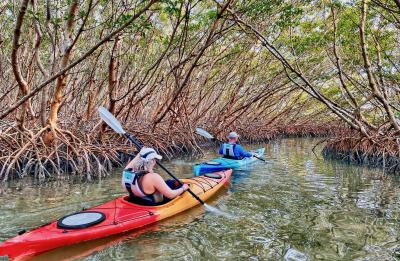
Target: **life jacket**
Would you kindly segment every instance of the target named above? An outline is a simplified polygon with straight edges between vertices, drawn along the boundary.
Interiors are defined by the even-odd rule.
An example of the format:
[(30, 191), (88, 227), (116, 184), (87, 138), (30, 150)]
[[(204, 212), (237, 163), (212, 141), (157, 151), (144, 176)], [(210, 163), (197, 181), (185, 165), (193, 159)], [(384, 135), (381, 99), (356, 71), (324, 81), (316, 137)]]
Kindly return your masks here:
[(222, 145), (223, 153), (224, 158), (233, 159), (238, 159), (234, 152), (236, 145), (236, 144), (225, 143)]
[(136, 172), (132, 171), (132, 169), (127, 169), (123, 171), (122, 178), (122, 185), (127, 189), (130, 198), (140, 198), (141, 201), (148, 202), (149, 204), (153, 204), (157, 203), (153, 194), (146, 194), (143, 190), (142, 186), (140, 185), (140, 181), (142, 177), (148, 173), (148, 172), (144, 171), (140, 171)]

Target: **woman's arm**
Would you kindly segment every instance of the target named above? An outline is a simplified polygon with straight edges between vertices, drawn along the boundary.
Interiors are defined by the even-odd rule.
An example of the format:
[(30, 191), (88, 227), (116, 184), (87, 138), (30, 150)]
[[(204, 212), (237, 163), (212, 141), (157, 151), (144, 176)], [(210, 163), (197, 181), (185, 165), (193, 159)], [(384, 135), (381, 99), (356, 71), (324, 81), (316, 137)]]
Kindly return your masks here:
[(161, 176), (155, 173), (152, 173), (152, 178), (153, 184), (155, 189), (164, 196), (170, 199), (172, 199), (181, 194), (188, 189), (188, 185), (184, 184), (184, 186), (180, 188), (173, 190), (167, 185)]

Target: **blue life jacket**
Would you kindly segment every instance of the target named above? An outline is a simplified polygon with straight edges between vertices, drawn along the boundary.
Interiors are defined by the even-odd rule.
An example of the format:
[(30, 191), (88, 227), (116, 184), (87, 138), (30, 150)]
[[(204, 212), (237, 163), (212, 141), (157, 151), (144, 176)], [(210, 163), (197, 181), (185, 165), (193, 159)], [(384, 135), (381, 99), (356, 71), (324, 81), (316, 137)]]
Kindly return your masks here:
[(233, 159), (238, 159), (234, 152), (236, 145), (237, 144), (233, 144), (225, 143), (222, 145), (223, 153), (224, 158)]

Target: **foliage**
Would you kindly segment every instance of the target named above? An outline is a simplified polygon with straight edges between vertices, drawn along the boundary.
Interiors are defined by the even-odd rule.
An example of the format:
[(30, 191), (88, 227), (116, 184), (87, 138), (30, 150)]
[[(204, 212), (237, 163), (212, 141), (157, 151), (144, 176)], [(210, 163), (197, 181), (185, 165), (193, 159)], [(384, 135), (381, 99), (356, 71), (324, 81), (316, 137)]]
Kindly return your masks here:
[[(125, 1), (84, 0), (79, 2), (76, 13), (71, 12), (74, 0), (49, 1), (50, 6), (29, 1), (26, 15), (23, 20), (16, 62), (30, 92), (65, 67), (65, 47), (72, 44), (67, 65), (79, 59), (109, 34), (133, 20), (132, 22), (76, 65), (32, 95), (28, 108), (23, 114), (26, 122), (17, 129), (23, 105), (6, 114), (7, 109), (21, 99), (11, 59), (15, 26), (22, 3), (8, 0), (4, 6), (0, 5), (0, 22), (3, 32), (0, 37), (0, 113), (3, 121), (14, 123), (0, 125), (4, 145), (11, 141), (15, 131), (32, 135), (43, 159), (57, 151), (57, 142), (46, 145), (44, 136), (31, 134), (49, 126), (51, 105), (59, 102), (57, 127), (62, 132), (83, 133), (84, 125), (90, 126), (89, 137), (79, 136), (89, 144), (103, 141), (105, 129), (97, 126), (96, 106), (107, 105), (128, 125), (148, 133), (143, 136), (168, 152), (169, 142), (196, 149), (196, 142), (191, 131), (194, 125), (210, 125), (217, 134), (233, 128), (243, 130), (257, 120), (261, 129), (277, 130), (279, 126), (309, 122), (329, 122), (333, 119), (338, 119), (354, 128), (365, 128), (370, 136), (378, 130), (384, 135), (385, 131), (397, 127), (389, 121), (390, 111), (399, 119), (400, 106), (398, 98), (400, 73), (398, 6), (377, 0), (367, 4), (365, 29), (365, 56), (361, 40), (362, 2), (357, 1), (265, 0), (231, 1), (228, 9), (219, 15), (226, 1), (172, 0), (156, 1), (137, 17), (136, 16), (150, 1), (129, 0)], [(371, 77), (367, 77), (366, 57), (370, 60), (371, 73), (389, 106), (389, 110), (371, 88)], [(62, 79), (66, 79), (60, 101), (56, 100), (57, 85)], [(70, 20), (73, 26), (69, 40), (67, 27)], [(10, 152), (5, 150), (1, 157), (6, 160)], [(20, 157), (31, 155), (31, 148)], [(61, 143), (71, 139), (68, 133)], [(74, 145), (64, 144), (68, 151)], [(156, 140), (166, 137), (162, 142)]]

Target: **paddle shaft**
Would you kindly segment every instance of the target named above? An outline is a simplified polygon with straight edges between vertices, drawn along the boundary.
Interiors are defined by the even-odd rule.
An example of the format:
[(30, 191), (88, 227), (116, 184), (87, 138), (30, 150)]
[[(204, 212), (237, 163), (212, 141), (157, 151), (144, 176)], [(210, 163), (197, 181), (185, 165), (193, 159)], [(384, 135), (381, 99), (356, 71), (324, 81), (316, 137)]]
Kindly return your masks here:
[[(253, 158), (254, 157), (264, 162), (266, 162), (266, 160), (257, 156), (253, 154)], [(214, 140), (222, 144), (223, 143), (225, 143), (220, 140), (214, 137), (213, 140)]]
[[(182, 186), (183, 186), (183, 183), (176, 177), (166, 168), (159, 162), (156, 160), (157, 165), (162, 169), (175, 180)], [(140, 150), (143, 146), (141, 143), (132, 136), (127, 133), (123, 134)], [(197, 200), (203, 205), (205, 204), (194, 192), (189, 189), (187, 191)]]

